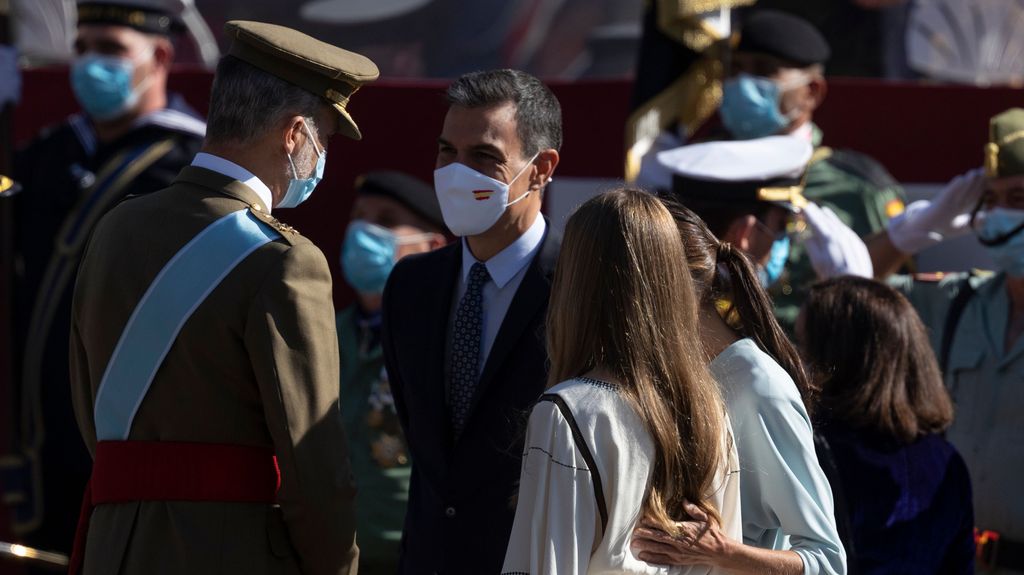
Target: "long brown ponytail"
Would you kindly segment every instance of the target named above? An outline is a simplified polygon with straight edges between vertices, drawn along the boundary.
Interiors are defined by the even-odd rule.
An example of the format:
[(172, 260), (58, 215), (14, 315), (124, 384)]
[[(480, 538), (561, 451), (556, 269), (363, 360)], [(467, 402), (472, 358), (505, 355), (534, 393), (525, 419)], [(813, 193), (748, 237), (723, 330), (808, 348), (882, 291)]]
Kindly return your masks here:
[(676, 223), (683, 243), (689, 268), (699, 297), (704, 304), (718, 307), (720, 301), (728, 301), (728, 307), (720, 310), (727, 322), (742, 336), (752, 339), (762, 350), (773, 358), (793, 379), (809, 414), (813, 412), (819, 390), (813, 385), (804, 367), (798, 351), (782, 329), (774, 315), (772, 301), (763, 287), (754, 266), (746, 255), (727, 242), (720, 242), (701, 218), (692, 211), (671, 198), (661, 197)]

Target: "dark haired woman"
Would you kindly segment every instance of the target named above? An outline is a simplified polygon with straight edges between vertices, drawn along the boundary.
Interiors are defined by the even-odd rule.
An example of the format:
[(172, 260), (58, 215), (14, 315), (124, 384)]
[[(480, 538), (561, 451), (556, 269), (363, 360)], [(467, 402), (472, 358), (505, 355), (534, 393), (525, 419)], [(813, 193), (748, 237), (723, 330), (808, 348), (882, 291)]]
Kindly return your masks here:
[(628, 544), (641, 517), (670, 533), (681, 519), (695, 515), (708, 517), (721, 533), (739, 539), (740, 529), (736, 460), (724, 407), (715, 383), (708, 372), (696, 333), (697, 305), (690, 276), (677, 262), (684, 256), (673, 219), (660, 201), (640, 191), (622, 190), (605, 193), (586, 202), (569, 218), (554, 279), (548, 316), (548, 350), (551, 358), (550, 389), (530, 414), (515, 519), (503, 570), (507, 574), (720, 573), (709, 564), (673, 569), (653, 566), (635, 558)]
[(952, 422), (953, 408), (921, 320), (907, 299), (889, 286), (861, 278), (843, 277), (822, 282), (812, 288), (797, 325), (798, 337), (809, 363), (822, 382), (820, 405), (821, 432), (828, 441), (840, 475), (850, 517), (856, 565), (861, 573), (946, 574), (973, 572), (974, 551), (971, 488), (966, 465), (952, 445), (940, 436)]
[(678, 526), (681, 536), (668, 534), (659, 529), (638, 529), (635, 545), (640, 557), (653, 563), (677, 565), (710, 564), (737, 573), (762, 574), (846, 574), (845, 551), (836, 528), (832, 491), (817, 459), (809, 415), (814, 393), (796, 351), (774, 317), (772, 306), (749, 259), (726, 243), (720, 243), (700, 218), (690, 210), (674, 202), (664, 200), (678, 227), (701, 307), (700, 326), (704, 350), (711, 361), (710, 370), (721, 387), (733, 428), (739, 456), (744, 545), (718, 542), (715, 529), (696, 517)]

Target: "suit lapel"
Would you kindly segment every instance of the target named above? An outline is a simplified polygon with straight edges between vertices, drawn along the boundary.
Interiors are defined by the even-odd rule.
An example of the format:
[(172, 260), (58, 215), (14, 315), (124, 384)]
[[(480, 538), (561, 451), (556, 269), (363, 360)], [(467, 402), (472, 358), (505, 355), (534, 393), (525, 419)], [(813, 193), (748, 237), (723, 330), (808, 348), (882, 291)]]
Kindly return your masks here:
[(437, 268), (437, 275), (439, 282), (430, 284), (434, 292), (425, 300), (431, 303), (421, 316), (422, 320), (421, 328), (415, 331), (425, 337), (423, 359), (425, 388), (422, 397), (425, 404), (420, 416), (428, 414), (436, 420), (431, 423), (437, 432), (429, 435), (431, 440), (436, 440), (438, 451), (446, 454), (446, 460), (452, 449), (453, 437), (446, 399), (447, 393), (446, 371), (445, 366), (447, 337), (449, 318), (462, 258), (461, 242), (456, 242), (438, 251), (440, 256)]
[(537, 315), (546, 311), (549, 298), (552, 276), (559, 252), (561, 237), (558, 231), (552, 229), (549, 222), (546, 234), (539, 252), (529, 266), (504, 318), (484, 367), (477, 390), (474, 395), (469, 417), (471, 418), (480, 400), (504, 363), (524, 334), (532, 336), (537, 334), (526, 333), (531, 326), (538, 326), (543, 329), (544, 321), (537, 321)]

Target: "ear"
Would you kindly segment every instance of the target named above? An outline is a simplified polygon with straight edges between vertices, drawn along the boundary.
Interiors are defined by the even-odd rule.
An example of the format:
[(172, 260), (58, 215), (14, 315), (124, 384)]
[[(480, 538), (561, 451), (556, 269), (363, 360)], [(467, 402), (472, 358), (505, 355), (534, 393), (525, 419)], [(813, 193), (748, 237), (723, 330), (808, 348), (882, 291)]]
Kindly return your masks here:
[(430, 250), (435, 250), (439, 248), (443, 247), (448, 244), (447, 237), (440, 233), (435, 233), (428, 242), (429, 247), (430, 245)]
[(157, 68), (161, 68), (165, 70), (169, 70), (174, 60), (175, 51), (172, 43), (165, 39), (161, 38), (154, 43), (154, 53), (153, 60)]
[(536, 173), (529, 184), (531, 189), (539, 189), (545, 186), (551, 179), (560, 159), (558, 151), (553, 149), (541, 150), (534, 163), (537, 168)]
[(307, 137), (303, 128), (304, 119), (300, 114), (286, 118), (283, 122), (281, 126), (284, 147), (287, 154), (292, 155), (304, 144)]
[(722, 241), (726, 241), (733, 244), (736, 248), (746, 253), (750, 253), (752, 246), (752, 239), (756, 224), (756, 217), (750, 213), (739, 217), (732, 221), (722, 239)]
[(819, 75), (815, 75), (807, 85), (808, 91), (808, 103), (807, 101), (808, 111), (813, 112), (822, 104), (827, 94), (827, 82), (823, 76)]

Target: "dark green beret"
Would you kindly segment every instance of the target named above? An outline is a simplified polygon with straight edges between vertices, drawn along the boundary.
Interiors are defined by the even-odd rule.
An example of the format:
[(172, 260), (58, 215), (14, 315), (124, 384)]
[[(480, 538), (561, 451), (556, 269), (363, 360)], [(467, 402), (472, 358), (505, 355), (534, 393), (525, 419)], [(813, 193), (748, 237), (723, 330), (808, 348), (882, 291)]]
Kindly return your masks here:
[(376, 65), (368, 58), (321, 41), (295, 30), (282, 26), (265, 23), (235, 20), (225, 23), (225, 34), (233, 40), (228, 53), (262, 70), (323, 98), (339, 113), (339, 131), (356, 140), (361, 139), (361, 134), (354, 120), (346, 109), (349, 99), (363, 84), (378, 79), (379, 73)]
[(394, 200), (428, 222), (439, 230), (446, 230), (442, 213), (433, 187), (414, 177), (398, 171), (375, 171), (360, 176), (356, 181), (356, 192), (360, 195), (373, 195), (386, 197)]
[(985, 163), (987, 175), (992, 178), (1002, 178), (1012, 176), (1024, 175), (1024, 109), (1018, 108), (1012, 108), (990, 119), (990, 140), (986, 147), (986, 156)]
[(743, 21), (740, 32), (740, 41), (736, 51), (740, 52), (768, 54), (799, 67), (805, 67), (826, 62), (830, 55), (829, 45), (821, 33), (809, 22), (799, 17), (784, 12), (767, 9), (753, 12)]

